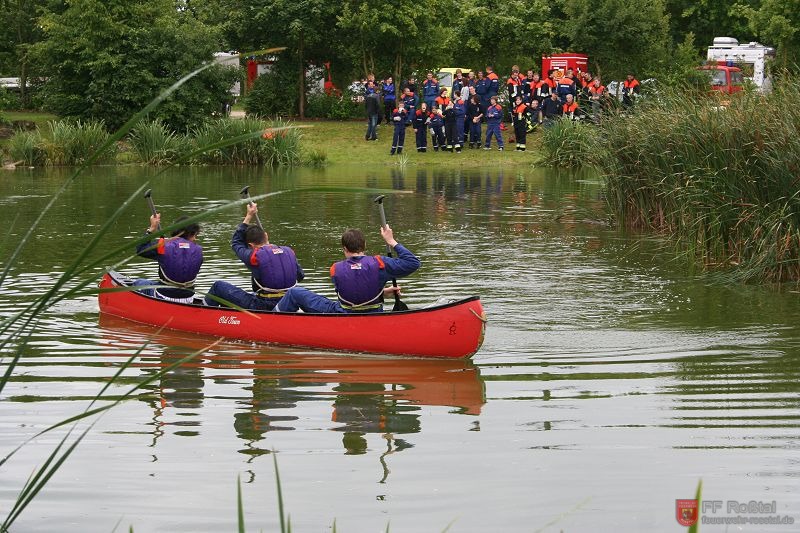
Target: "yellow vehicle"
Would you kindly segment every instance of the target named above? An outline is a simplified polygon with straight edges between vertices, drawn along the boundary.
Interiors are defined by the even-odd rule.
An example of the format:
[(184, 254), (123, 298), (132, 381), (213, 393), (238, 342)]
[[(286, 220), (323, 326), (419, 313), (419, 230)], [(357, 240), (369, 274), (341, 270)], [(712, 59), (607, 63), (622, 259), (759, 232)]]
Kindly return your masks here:
[(467, 68), (451, 68), (441, 68), (436, 75), (440, 88), (448, 88), (448, 96), (452, 98), (452, 91), (453, 81), (455, 78), (455, 74), (457, 70), (461, 70), (464, 78), (466, 78), (471, 69)]

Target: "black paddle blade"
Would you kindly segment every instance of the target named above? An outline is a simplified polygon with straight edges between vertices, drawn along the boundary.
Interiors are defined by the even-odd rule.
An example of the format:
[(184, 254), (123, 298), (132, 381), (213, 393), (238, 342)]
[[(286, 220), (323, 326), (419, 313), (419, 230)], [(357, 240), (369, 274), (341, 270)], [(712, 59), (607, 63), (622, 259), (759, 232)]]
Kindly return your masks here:
[(405, 311), (409, 310), (408, 306), (401, 300), (398, 298), (396, 298), (395, 301), (392, 311)]

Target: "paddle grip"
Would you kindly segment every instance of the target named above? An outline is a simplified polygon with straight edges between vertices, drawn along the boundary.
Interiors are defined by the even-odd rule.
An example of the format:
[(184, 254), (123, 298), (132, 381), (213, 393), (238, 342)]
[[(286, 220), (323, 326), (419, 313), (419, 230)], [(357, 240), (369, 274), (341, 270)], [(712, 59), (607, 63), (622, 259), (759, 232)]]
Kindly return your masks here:
[[(242, 197), (247, 199), (250, 200), (249, 187), (245, 187), (245, 188), (242, 192)], [(258, 213), (255, 213), (255, 217), (256, 225), (263, 230), (263, 226), (258, 215)], [(252, 205), (252, 202), (248, 202), (251, 203)]]
[[(147, 201), (152, 215), (155, 216), (158, 214), (153, 200), (150, 194), (150, 190), (148, 190), (145, 197)], [(160, 232), (161, 228), (160, 222), (158, 225), (158, 229)]]

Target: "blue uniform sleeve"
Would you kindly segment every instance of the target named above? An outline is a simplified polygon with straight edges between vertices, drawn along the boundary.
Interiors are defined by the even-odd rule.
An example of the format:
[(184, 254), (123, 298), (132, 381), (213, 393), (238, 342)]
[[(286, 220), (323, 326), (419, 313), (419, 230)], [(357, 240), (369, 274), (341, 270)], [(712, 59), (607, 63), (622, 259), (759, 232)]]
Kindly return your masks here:
[(252, 253), (252, 249), (247, 245), (245, 238), (245, 234), (248, 226), (241, 222), (237, 227), (233, 235), (231, 245), (234, 252), (237, 256), (245, 265), (250, 266), (250, 257)]
[(297, 281), (299, 282), (303, 280), (305, 276), (304, 272), (298, 261), (297, 266)]
[(384, 262), (385, 266), (383, 271), (385, 274), (384, 284), (390, 278), (401, 278), (410, 275), (420, 268), (421, 262), (415, 255), (402, 245), (398, 243), (394, 248), (397, 255), (396, 259), (385, 256), (380, 256)]
[(144, 242), (137, 246), (136, 250), (136, 254), (141, 257), (148, 259), (154, 260), (158, 260), (157, 245), (158, 240), (150, 240), (152, 241)]

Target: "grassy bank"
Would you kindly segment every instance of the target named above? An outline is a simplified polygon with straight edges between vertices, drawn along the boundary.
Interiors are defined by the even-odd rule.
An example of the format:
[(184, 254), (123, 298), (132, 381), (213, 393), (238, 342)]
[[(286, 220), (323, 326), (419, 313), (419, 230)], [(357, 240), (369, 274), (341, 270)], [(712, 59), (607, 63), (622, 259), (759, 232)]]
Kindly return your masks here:
[[(342, 121), (310, 120), (290, 122), (303, 127), (298, 136), (293, 133), (281, 135), (268, 139), (266, 144), (257, 139), (251, 139), (227, 150), (213, 150), (201, 157), (191, 158), (189, 162), (197, 164), (260, 164), (361, 165), (380, 166), (409, 165), (464, 168), (498, 165), (513, 167), (526, 167), (543, 162), (540, 147), (541, 135), (538, 131), (528, 136), (528, 149), (525, 153), (516, 152), (509, 140), (514, 137), (510, 125), (504, 133), (506, 151), (498, 151), (494, 142), (490, 151), (466, 148), (460, 153), (433, 152), (428, 135), (428, 153), (417, 153), (415, 145), (415, 136), (411, 127), (406, 130), (404, 157), (389, 156), (393, 127), (383, 124), (378, 129), (378, 141), (364, 140), (366, 121)], [(259, 127), (254, 119), (212, 121), (217, 127), (203, 127), (187, 136), (168, 131), (152, 123), (136, 128), (114, 154), (112, 159), (118, 163), (168, 164), (192, 152), (193, 146), (206, 144), (236, 135), (245, 135), (248, 126)], [(47, 155), (56, 151), (52, 141), (51, 124), (58, 123), (57, 117), (49, 114), (29, 112), (6, 112), (9, 120), (26, 120), (36, 123), (38, 131), (30, 132), (15, 141), (6, 138), (1, 144), (5, 158), (31, 165), (56, 164), (72, 164), (61, 158), (51, 158)], [(81, 154), (75, 154), (74, 161), (81, 161)]]
[[(389, 155), (394, 127), (382, 124), (378, 127), (378, 141), (368, 141), (364, 139), (366, 131), (366, 121), (305, 121), (296, 123), (309, 127), (303, 130), (303, 147), (324, 152), (329, 164), (350, 164), (379, 166), (400, 164), (401, 158)], [(542, 161), (539, 150), (540, 138), (538, 133), (528, 136), (528, 150), (524, 152), (516, 152), (508, 139), (513, 136), (513, 129), (507, 124), (508, 129), (503, 133), (506, 144), (505, 151), (499, 153), (493, 141), (491, 151), (478, 150), (466, 148), (459, 154), (451, 153), (433, 152), (429, 135), (428, 140), (428, 153), (416, 153), (414, 134), (410, 127), (406, 129), (405, 146), (403, 153), (407, 155), (407, 165), (459, 167), (479, 167), (489, 165), (520, 166), (528, 166)], [(485, 138), (485, 125), (482, 132)]]
[[(795, 105), (800, 97), (800, 89), (789, 84), (777, 87), (771, 95), (745, 94), (734, 96), (727, 102), (704, 95), (682, 93), (664, 94), (639, 104), (633, 113), (608, 118), (593, 135), (579, 137), (586, 142), (563, 145), (547, 142), (549, 160), (570, 162), (588, 160), (600, 167), (606, 177), (606, 195), (610, 209), (621, 226), (639, 230), (653, 230), (667, 234), (687, 253), (711, 270), (723, 270), (734, 280), (764, 282), (800, 281), (800, 109)], [(567, 153), (556, 154), (557, 150), (575, 150), (584, 154)]]

